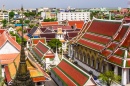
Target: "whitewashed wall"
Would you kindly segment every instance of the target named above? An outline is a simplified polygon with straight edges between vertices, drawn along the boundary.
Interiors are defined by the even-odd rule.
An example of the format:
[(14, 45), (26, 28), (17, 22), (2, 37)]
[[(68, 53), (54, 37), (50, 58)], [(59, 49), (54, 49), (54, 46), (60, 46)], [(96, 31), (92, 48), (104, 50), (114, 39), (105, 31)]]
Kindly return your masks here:
[(100, 73), (88, 66), (84, 64), (78, 60), (74, 58), (74, 60), (78, 62), (78, 65), (82, 67), (86, 70), (88, 71), (92, 71), (95, 76), (99, 76), (100, 74)]
[(19, 53), (19, 51), (12, 45), (8, 42), (6, 42), (4, 46), (0, 48), (0, 54), (6, 54), (15, 53)]

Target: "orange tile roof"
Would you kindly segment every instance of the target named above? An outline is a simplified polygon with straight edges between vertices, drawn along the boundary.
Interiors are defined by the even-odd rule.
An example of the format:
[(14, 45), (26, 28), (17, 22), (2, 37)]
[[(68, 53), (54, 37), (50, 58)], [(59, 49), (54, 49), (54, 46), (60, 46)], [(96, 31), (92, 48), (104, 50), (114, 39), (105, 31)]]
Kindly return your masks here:
[(27, 40), (30, 38), (28, 36), (24, 34), (24, 38)]
[(7, 77), (6, 80), (8, 83), (12, 80), (9, 72), (8, 66), (7, 65), (3, 68), (5, 68), (5, 76)]
[[(46, 73), (42, 70), (40, 66), (38, 66), (38, 64), (32, 61), (32, 60), (28, 58), (26, 59), (27, 67), (34, 82), (38, 82), (46, 80), (45, 76), (46, 77), (48, 77)], [(20, 59), (20, 54), (19, 54), (12, 63), (8, 64), (8, 69), (7, 71), (7, 67), (5, 71), (7, 73), (8, 71), (9, 75), (5, 77), (8, 79), (6, 80), (10, 80), (10, 76), (9, 78), (10, 75), (12, 80), (15, 76), (16, 72), (16, 71), (18, 67)]]
[(2, 47), (7, 40), (7, 38), (5, 34), (4, 33), (0, 35), (0, 47)]
[(69, 79), (65, 74), (63, 74), (61, 70), (60, 70), (56, 67), (52, 69), (54, 70), (53, 71), (58, 75), (59, 75), (60, 78), (69, 86), (76, 86), (74, 82)]
[(58, 64), (58, 66), (59, 68), (65, 72), (63, 73), (65, 73), (69, 76), (81, 86), (82, 86), (86, 83), (89, 78), (90, 77), (84, 74), (73, 66), (68, 63), (67, 61), (63, 60)]
[(16, 40), (16, 36), (11, 36), (11, 37), (15, 42)]
[(31, 41), (32, 39), (32, 44), (37, 44), (40, 40), (42, 43), (46, 43), (46, 39), (44, 38), (32, 38)]
[(41, 22), (41, 26), (53, 25), (58, 25), (58, 22)]
[(72, 26), (76, 25), (77, 28), (82, 29), (84, 22), (85, 21), (68, 21), (68, 25)]
[(0, 54), (0, 58), (2, 66), (3, 65), (8, 64), (12, 62), (13, 62), (13, 60), (17, 57), (19, 53), (13, 53), (11, 54)]
[(34, 82), (45, 81), (46, 80), (45, 77), (36, 77), (32, 78)]
[(20, 51), (21, 50), (21, 46), (15, 41), (11, 38), (11, 35), (10, 37), (7, 33), (6, 36), (8, 39), (8, 41)]
[(0, 29), (0, 34), (2, 34), (5, 30), (6, 29)]

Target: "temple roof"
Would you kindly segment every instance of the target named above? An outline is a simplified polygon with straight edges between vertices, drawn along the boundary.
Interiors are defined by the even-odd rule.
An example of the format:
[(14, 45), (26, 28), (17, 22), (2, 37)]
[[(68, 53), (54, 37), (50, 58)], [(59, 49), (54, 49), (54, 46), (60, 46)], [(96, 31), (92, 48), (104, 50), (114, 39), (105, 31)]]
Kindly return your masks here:
[(40, 59), (45, 58), (54, 58), (56, 56), (54, 54), (49, 47), (45, 44), (39, 41), (35, 47), (33, 48), (33, 52), (34, 51), (36, 55), (38, 55)]
[(17, 56), (19, 53), (13, 53), (11, 54), (0, 54), (0, 60), (2, 65), (6, 65), (13, 62), (13, 61)]
[(70, 40), (78, 35), (78, 31), (75, 31), (71, 32), (67, 32), (66, 37), (64, 37), (68, 40)]
[[(37, 63), (33, 61), (28, 57), (26, 59), (27, 69), (29, 70), (30, 74), (30, 76), (33, 80), (33, 82), (37, 82), (44, 81), (48, 78), (46, 77), (50, 77), (42, 70), (44, 69), (41, 69), (41, 68)], [(5, 73), (8, 84), (12, 79), (14, 79), (16, 72), (17, 71), (20, 60), (20, 53), (15, 60), (11, 63), (5, 66)]]
[(81, 29), (83, 27), (84, 21), (68, 21), (68, 25), (73, 26), (77, 26), (75, 27)]
[(49, 41), (54, 38), (55, 38), (55, 35), (57, 34), (53, 33), (43, 33), (45, 34), (40, 34), (39, 37), (41, 38), (46, 37), (46, 40)]
[(1, 49), (3, 45), (4, 47), (4, 45), (7, 41), (13, 45), (11, 46), (14, 46), (19, 52), (21, 50), (21, 46), (13, 39), (12, 38), (6, 31), (4, 32), (0, 35), (0, 47)]
[[(89, 81), (93, 82), (93, 80), (91, 76), (82, 70), (78, 67), (74, 65), (74, 64), (70, 62), (66, 59), (62, 59), (62, 60), (56, 67), (52, 68), (52, 72), (63, 81), (63, 83), (69, 86), (78, 86), (76, 85), (81, 86), (83, 86), (89, 83), (87, 82)], [(96, 85), (95, 81), (93, 84), (88, 84), (91, 86), (92, 85)]]
[(32, 45), (36, 45), (40, 40), (41, 42), (46, 44), (46, 39), (44, 38), (31, 38), (32, 44)]
[(33, 27), (29, 32), (30, 35), (32, 36), (34, 32), (39, 28), (37, 27)]
[[(124, 54), (126, 51), (129, 51), (130, 43), (130, 30), (129, 26), (130, 26), (129, 24), (123, 24), (123, 21), (119, 20), (104, 20), (98, 19), (94, 19), (90, 22), (92, 23), (89, 23), (89, 27), (85, 26), (87, 27), (86, 31), (83, 29), (78, 35), (76, 39), (76, 40), (78, 40), (73, 42), (83, 46), (93, 50), (100, 53), (100, 55), (104, 57), (106, 59), (111, 63), (112, 63), (121, 67), (130, 67), (130, 66), (129, 66), (126, 64), (130, 63), (128, 62), (125, 63), (124, 61), (127, 60), (129, 61), (128, 56), (129, 58), (129, 54), (128, 52), (126, 56), (127, 56), (127, 59), (124, 59), (125, 55)], [(127, 65), (125, 66), (123, 65)]]
[(58, 22), (41, 22), (41, 26), (53, 25), (58, 25)]
[(5, 30), (6, 29), (0, 29), (0, 34), (2, 34)]

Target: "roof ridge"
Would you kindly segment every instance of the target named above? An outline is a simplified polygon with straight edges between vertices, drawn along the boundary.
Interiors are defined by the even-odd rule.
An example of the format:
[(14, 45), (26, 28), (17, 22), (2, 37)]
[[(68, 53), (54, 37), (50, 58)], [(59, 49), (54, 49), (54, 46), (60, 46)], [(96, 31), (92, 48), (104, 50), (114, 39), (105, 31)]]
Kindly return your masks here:
[(113, 20), (101, 19), (94, 18), (93, 20), (103, 21), (114, 22), (122, 22), (124, 20)]
[[(18, 47), (15, 46), (15, 45), (11, 42), (11, 40), (14, 41), (20, 47), (20, 45), (16, 41), (13, 40), (10, 35), (8, 34), (8, 36), (6, 35), (7, 39), (12, 45), (15, 46), (15, 48), (17, 48), (17, 50), (20, 50), (20, 49), (18, 49)], [(10, 40), (10, 39), (12, 39)], [(10, 39), (9, 39), (10, 38)]]
[(0, 46), (0, 49), (7, 41), (7, 35), (4, 34), (7, 32), (4, 31), (0, 36), (0, 38), (3, 34), (4, 38), (3, 36), (2, 38), (6, 39), (4, 43)]
[(44, 55), (36, 46), (35, 49), (37, 49), (44, 57)]
[(59, 71), (63, 73), (68, 79), (76, 85), (77, 85), (73, 80), (69, 78), (66, 74), (57, 67), (56, 67)]
[(69, 61), (65, 58), (61, 59), (64, 60), (68, 62), (68, 63), (72, 65), (79, 70), (81, 70), (79, 71), (85, 74), (89, 77), (90, 77), (90, 75), (75, 65)]
[(86, 40), (97, 45), (99, 45), (105, 47), (105, 45), (95, 41), (83, 38), (82, 39), (82, 40)]

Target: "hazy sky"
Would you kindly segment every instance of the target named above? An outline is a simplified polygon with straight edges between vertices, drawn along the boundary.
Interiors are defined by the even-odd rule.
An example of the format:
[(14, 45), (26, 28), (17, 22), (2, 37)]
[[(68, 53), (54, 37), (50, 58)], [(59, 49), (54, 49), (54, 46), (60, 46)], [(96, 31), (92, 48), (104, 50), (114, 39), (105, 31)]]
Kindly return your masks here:
[(5, 8), (8, 9), (20, 8), (22, 4), (24, 7), (25, 8), (32, 8), (47, 7), (54, 7), (63, 8), (67, 8), (69, 6), (75, 8), (86, 8), (101, 7), (128, 7), (128, 0), (0, 0), (0, 7), (1, 9), (4, 4), (5, 6)]

